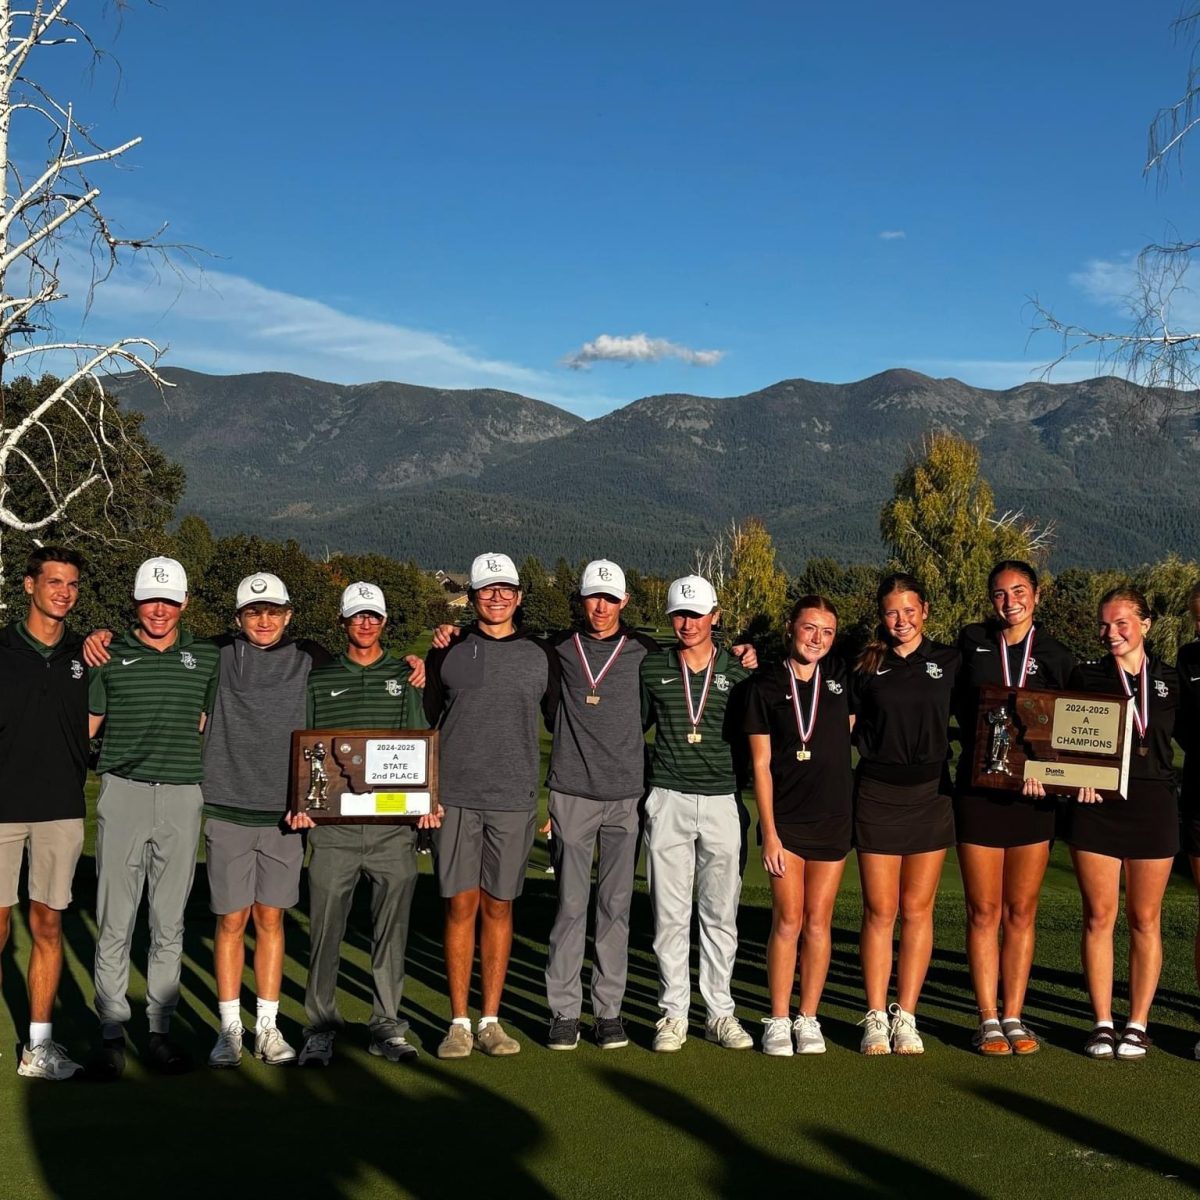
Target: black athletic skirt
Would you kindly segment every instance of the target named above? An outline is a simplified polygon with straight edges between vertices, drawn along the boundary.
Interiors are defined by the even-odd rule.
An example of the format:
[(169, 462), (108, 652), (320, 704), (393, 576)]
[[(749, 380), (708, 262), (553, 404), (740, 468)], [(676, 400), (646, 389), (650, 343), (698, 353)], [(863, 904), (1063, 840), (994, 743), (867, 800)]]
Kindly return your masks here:
[(944, 793), (939, 780), (910, 784), (894, 784), (860, 776), (856, 777), (854, 800), (854, 845), (861, 852), (902, 855), (923, 853), (947, 848), (955, 843), (954, 812), (950, 796)]
[(1112, 799), (1089, 805), (1071, 801), (1066, 806), (1063, 837), (1072, 848), (1122, 859), (1157, 859), (1174, 857), (1180, 850), (1179, 807), (1174, 787), (1168, 783), (1152, 781), (1132, 781), (1128, 799)]
[(802, 823), (777, 824), (776, 830), (783, 846), (789, 852), (809, 861), (840, 861), (848, 855), (852, 844), (852, 821), (849, 812)]
[(1024, 796), (1019, 793), (995, 790), (986, 793), (964, 792), (954, 797), (954, 816), (957, 842), (1005, 849), (1051, 841), (1055, 835), (1057, 802), (1049, 797), (1042, 799)]
[(1182, 850), (1190, 856), (1200, 858), (1200, 766), (1193, 766), (1192, 761), (1199, 752), (1192, 750), (1185, 760), (1180, 800)]

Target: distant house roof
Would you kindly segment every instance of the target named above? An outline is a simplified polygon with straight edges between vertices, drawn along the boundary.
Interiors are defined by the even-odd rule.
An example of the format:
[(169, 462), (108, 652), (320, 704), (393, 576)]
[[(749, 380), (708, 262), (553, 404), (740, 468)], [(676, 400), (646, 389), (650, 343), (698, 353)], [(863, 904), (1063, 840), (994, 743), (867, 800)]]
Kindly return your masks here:
[(458, 592), (465, 591), (469, 583), (469, 573), (449, 572), (438, 570), (433, 574), (435, 578), (443, 588), (449, 591)]

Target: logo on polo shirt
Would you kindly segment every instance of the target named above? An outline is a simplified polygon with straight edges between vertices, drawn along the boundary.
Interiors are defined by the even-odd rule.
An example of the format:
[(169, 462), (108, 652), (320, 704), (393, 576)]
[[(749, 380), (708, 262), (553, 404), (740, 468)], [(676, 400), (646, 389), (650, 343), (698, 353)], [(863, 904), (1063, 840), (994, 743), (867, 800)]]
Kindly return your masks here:
[(1038, 674), (1038, 664), (1036, 659), (1030, 659), (1027, 668), (1027, 675), (1032, 676)]
[(71, 671), (73, 679), (78, 680), (82, 678), (84, 673), (84, 668), (82, 663), (78, 660), (71, 660)]
[(928, 662), (926, 665), (927, 674), (933, 679), (939, 679), (943, 677), (943, 672), (940, 666), (933, 662)]
[(197, 666), (197, 662), (193, 654), (187, 651), (183, 651), (180, 655), (180, 660), (183, 666), (189, 670), (194, 670)]
[(1154, 682), (1156, 694), (1160, 698), (1164, 699), (1168, 697), (1169, 691), (1167, 684), (1164, 680), (1155, 679)]
[(394, 678), (385, 681), (385, 687), (388, 694), (392, 696), (400, 696), (402, 692), (402, 683), (398, 680)]
[(826, 682), (827, 688), (830, 693), (837, 695), (841, 695), (843, 692), (843, 685), (838, 681), (831, 679), (827, 679)]
[(728, 678), (724, 673), (714, 675), (713, 683), (717, 690), (723, 693), (730, 691), (731, 684)]

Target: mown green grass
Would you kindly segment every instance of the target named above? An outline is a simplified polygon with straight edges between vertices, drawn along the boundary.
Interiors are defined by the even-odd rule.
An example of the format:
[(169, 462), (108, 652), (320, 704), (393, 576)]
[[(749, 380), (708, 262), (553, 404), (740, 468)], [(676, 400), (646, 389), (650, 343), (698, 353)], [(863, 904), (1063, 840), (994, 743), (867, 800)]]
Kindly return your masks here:
[[(572, 1054), (547, 1051), (542, 970), (556, 896), (540, 839), (521, 902), (504, 1016), (524, 1045), (515, 1059), (440, 1063), (431, 1054), (448, 1020), (440, 942), (441, 907), (431, 878), (421, 879), (413, 915), (405, 1006), (424, 1053), (416, 1066), (398, 1067), (367, 1055), (365, 1021), (371, 1011), (366, 887), (351, 921), (341, 977), (342, 1011), (350, 1023), (328, 1072), (265, 1068), (248, 1055), (239, 1070), (164, 1079), (145, 1070), (135, 1056), (121, 1084), (46, 1084), (18, 1079), (11, 1051), (27, 1020), (22, 973), (29, 941), (19, 917), (3, 965), (3, 992), (13, 1019), (0, 1018), (0, 1197), (295, 1195), (344, 1198), (489, 1196), (508, 1197), (742, 1196), (771, 1192), (818, 1196), (1092, 1197), (1169, 1196), (1200, 1193), (1200, 1145), (1195, 1101), (1200, 1064), (1192, 1060), (1197, 1008), (1191, 960), (1197, 901), (1186, 877), (1175, 878), (1165, 905), (1166, 965), (1152, 1029), (1157, 1045), (1144, 1063), (1092, 1063), (1077, 1052), (1091, 1022), (1078, 971), (1079, 902), (1065, 849), (1057, 847), (1046, 882), (1028, 1017), (1047, 1045), (1033, 1058), (986, 1061), (969, 1049), (976, 1016), (963, 957), (963, 893), (951, 853), (939, 898), (935, 957), (919, 1014), (928, 1052), (921, 1059), (863, 1059), (856, 1050), (863, 1003), (857, 962), (858, 878), (852, 855), (836, 911), (834, 956), (822, 1019), (831, 1049), (823, 1058), (773, 1059), (709, 1046), (696, 1026), (681, 1054), (660, 1057), (648, 1050), (658, 1014), (650, 912), (641, 873), (633, 909), (630, 981), (625, 1011), (634, 1044), (605, 1054), (586, 1041)], [(90, 832), (66, 926), (68, 965), (55, 1035), (82, 1055), (96, 1032), (90, 1011), (95, 875)], [(179, 1031), (203, 1059), (215, 1033), (211, 917), (202, 865), (189, 907)], [(764, 955), (769, 925), (769, 886), (752, 843), (745, 879), (735, 991), (740, 1013), (757, 1036), (766, 1006)], [(282, 1023), (289, 1038), (299, 1039), (307, 949), (306, 896), (289, 922)], [(144, 1051), (144, 920), (134, 948), (134, 1051)], [(254, 1004), (248, 975), (243, 1000)]]

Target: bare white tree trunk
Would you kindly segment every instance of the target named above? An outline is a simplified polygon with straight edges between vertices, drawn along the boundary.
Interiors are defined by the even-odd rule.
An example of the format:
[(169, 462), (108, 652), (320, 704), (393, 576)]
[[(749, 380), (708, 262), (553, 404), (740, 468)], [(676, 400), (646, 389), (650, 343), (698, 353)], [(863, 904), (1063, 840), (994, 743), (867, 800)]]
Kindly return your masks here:
[[(106, 344), (55, 337), (52, 305), (66, 298), (59, 280), (59, 254), (68, 243), (90, 250), (93, 268), (87, 303), (90, 308), (93, 289), (118, 265), (123, 252), (162, 252), (161, 229), (146, 239), (120, 238), (97, 204), (102, 190), (91, 180), (90, 170), (128, 154), (142, 140), (136, 137), (111, 148), (97, 144), (76, 117), (71, 102), (58, 100), (36, 81), (36, 60), (44, 53), (82, 46), (88, 54), (99, 54), (87, 32), (66, 14), (71, 0), (28, 0), (20, 7), (0, 0), (0, 527), (31, 533), (61, 521), (78, 497), (95, 488), (114, 490), (109, 471), (114, 439), (123, 436), (105, 399), (104, 378), (115, 371), (139, 370), (161, 387), (168, 386), (156, 370), (161, 348), (145, 338), (127, 337)], [(20, 365), (33, 356), (49, 356), (62, 382), (28, 412), (9, 420), (3, 390), (9, 363)], [(82, 469), (63, 463), (48, 418), (77, 425), (91, 448), (91, 462)], [(18, 466), (39, 484), (45, 500), (26, 511), (17, 511), (10, 505), (12, 472)], [(27, 178), (16, 164), (28, 157), (14, 152), (11, 143), (18, 128), (27, 131), (20, 148), (49, 144), (51, 153), (43, 165)], [(0, 607), (3, 603), (4, 561), (0, 542)]]

